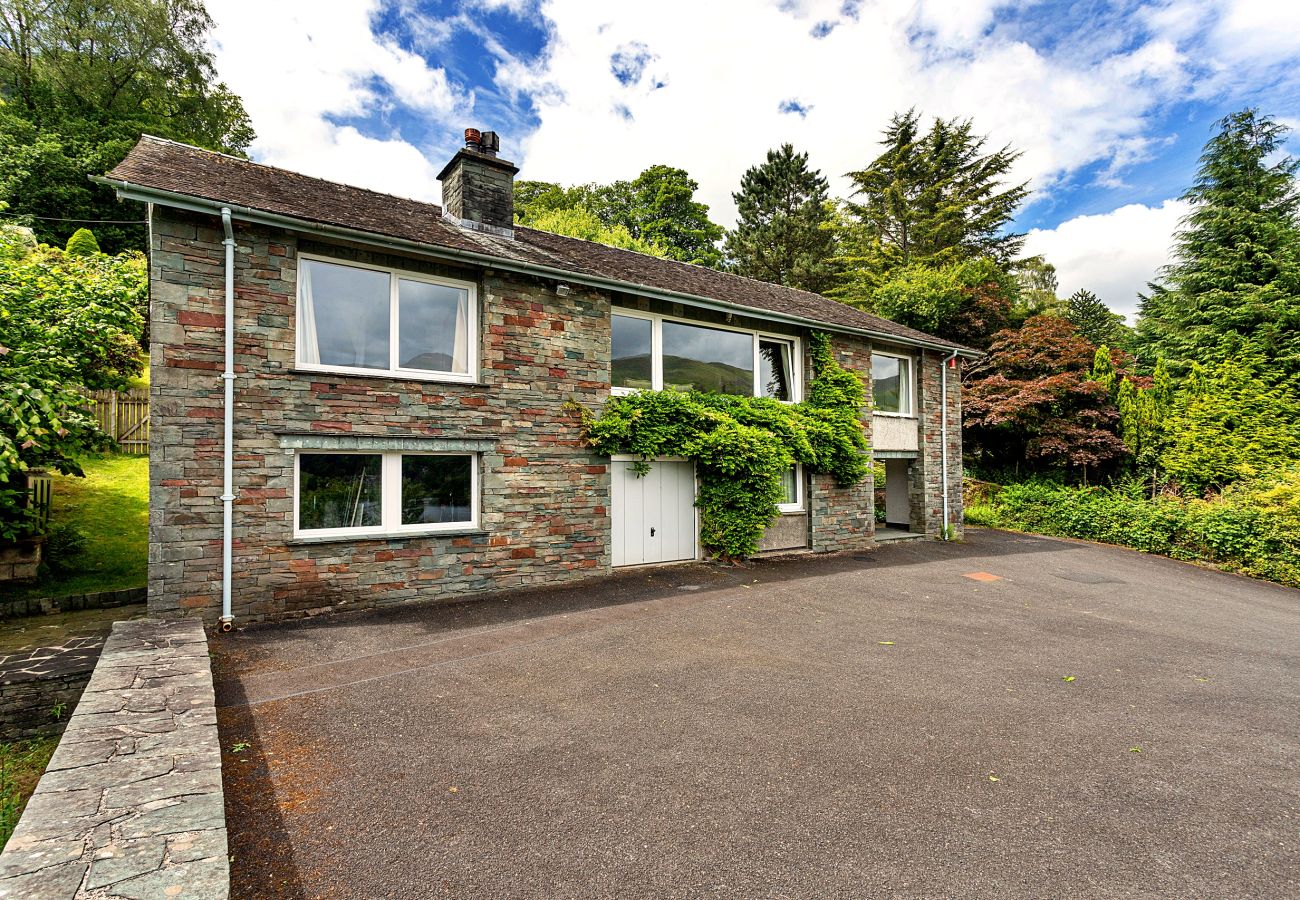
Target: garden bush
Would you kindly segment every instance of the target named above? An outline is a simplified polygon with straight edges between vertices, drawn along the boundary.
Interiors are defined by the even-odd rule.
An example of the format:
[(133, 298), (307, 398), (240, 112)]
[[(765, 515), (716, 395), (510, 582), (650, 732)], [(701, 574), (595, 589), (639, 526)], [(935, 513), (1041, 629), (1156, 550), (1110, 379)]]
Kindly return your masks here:
[(1300, 587), (1300, 467), (1290, 468), (1235, 485), (1209, 499), (1188, 499), (1168, 495), (1150, 496), (1140, 481), (1092, 488), (1037, 481), (1006, 485), (998, 491), (983, 491), (980, 500), (965, 510), (968, 523), (1110, 543), (1185, 560), (1208, 562), (1224, 569)]

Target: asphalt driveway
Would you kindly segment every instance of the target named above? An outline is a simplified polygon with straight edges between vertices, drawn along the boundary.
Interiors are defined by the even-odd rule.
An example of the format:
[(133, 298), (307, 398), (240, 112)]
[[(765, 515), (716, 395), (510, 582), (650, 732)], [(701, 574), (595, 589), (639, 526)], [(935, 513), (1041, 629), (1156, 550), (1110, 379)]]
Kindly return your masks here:
[(213, 640), (236, 897), (820, 897), (825, 896), (1300, 897), (1300, 592), (1117, 549), (976, 530), (963, 545), (908, 541), (861, 554), (764, 562), (738, 569), (702, 566), (631, 572), (578, 588), (530, 592), (448, 607), (405, 608), (248, 630)]

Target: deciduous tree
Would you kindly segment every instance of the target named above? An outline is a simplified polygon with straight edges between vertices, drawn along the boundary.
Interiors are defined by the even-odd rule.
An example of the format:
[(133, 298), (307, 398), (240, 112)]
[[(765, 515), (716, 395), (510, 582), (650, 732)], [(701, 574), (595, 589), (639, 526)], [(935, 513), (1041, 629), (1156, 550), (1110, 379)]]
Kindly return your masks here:
[(1022, 328), (999, 332), (985, 361), (974, 369), (963, 393), (966, 453), (971, 463), (987, 474), (1000, 476), (1013, 471), (1071, 470), (1082, 473), (1112, 467), (1127, 453), (1118, 433), (1119, 415), (1106, 388), (1090, 377), (1095, 350), (1066, 319), (1052, 316), (1031, 317)]

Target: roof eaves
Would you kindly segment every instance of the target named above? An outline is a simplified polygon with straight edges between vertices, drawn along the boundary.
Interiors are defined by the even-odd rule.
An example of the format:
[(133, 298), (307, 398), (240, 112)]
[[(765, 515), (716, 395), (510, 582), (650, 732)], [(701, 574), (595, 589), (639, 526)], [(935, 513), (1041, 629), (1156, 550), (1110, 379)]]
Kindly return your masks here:
[(227, 202), (155, 188), (107, 176), (90, 176), (91, 181), (114, 188), (120, 198), (162, 205), (193, 212), (217, 214), (225, 208), (238, 218), (271, 226), (353, 240), (453, 261), (467, 262), (514, 272), (675, 302), (726, 312), (753, 316), (757, 313), (774, 321), (821, 330), (862, 336), (893, 343), (945, 351), (973, 359), (984, 355), (976, 350), (940, 340), (921, 340), (874, 329), (854, 327), (812, 318), (776, 312), (741, 304), (595, 275), (591, 275), (457, 248), (387, 236), (373, 232), (279, 214)]

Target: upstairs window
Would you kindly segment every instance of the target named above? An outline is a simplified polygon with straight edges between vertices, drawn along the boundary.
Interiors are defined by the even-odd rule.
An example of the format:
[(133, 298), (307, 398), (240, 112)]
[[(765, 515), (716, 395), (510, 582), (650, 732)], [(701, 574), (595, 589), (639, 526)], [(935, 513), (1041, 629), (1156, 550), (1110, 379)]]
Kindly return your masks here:
[(617, 310), (612, 315), (611, 354), (611, 386), (614, 394), (625, 394), (636, 390), (655, 389), (714, 392), (734, 395), (767, 397), (791, 403), (799, 398), (799, 340), (732, 328), (710, 326), (643, 313)]
[(909, 416), (913, 415), (913, 397), (912, 362), (911, 358), (881, 353), (873, 353), (871, 358), (872, 370), (873, 412)]
[(391, 375), (408, 378), (472, 381), (476, 367), (476, 293), (472, 284), (398, 272), (393, 270), (302, 257), (299, 261), (297, 303), (297, 366), (302, 369)]

